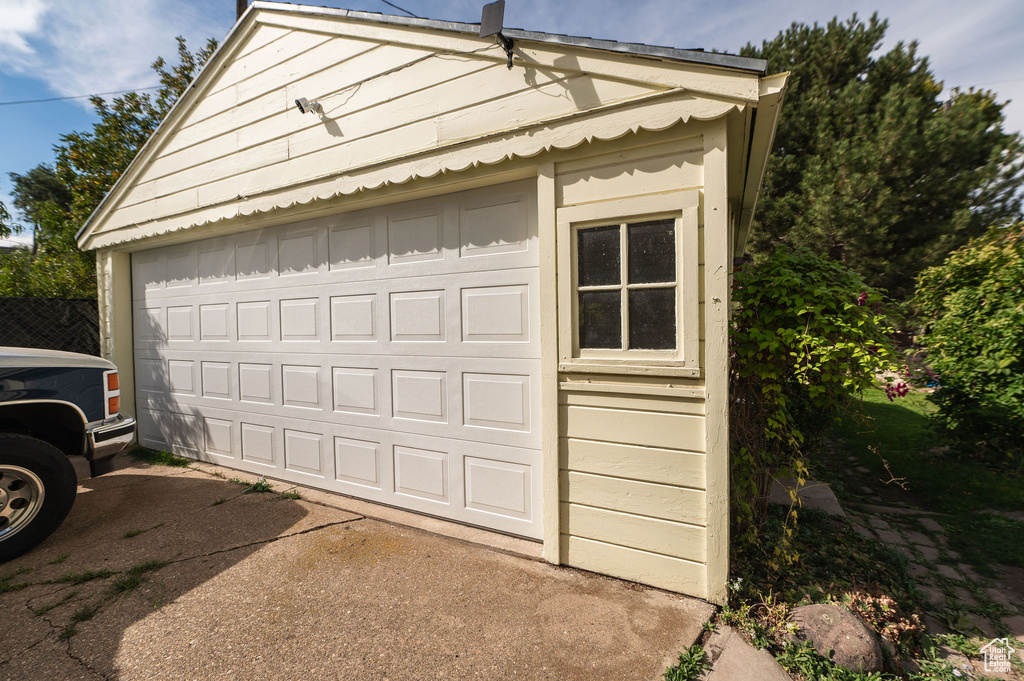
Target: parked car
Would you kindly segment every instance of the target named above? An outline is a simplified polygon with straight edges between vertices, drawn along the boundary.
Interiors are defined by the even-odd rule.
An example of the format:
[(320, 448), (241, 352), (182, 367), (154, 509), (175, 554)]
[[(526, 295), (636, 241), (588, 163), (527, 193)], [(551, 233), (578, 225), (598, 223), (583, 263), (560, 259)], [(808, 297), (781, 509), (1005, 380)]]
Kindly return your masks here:
[(0, 347), (0, 562), (16, 557), (36, 546), (52, 533), (66, 517), (74, 502), (77, 489), (77, 474), (68, 456), (84, 456), (94, 477), (111, 471), (112, 457), (133, 441), (136, 427), (133, 418), (120, 414), (120, 393), (117, 367), (111, 362), (97, 357), (74, 353), (26, 348)]

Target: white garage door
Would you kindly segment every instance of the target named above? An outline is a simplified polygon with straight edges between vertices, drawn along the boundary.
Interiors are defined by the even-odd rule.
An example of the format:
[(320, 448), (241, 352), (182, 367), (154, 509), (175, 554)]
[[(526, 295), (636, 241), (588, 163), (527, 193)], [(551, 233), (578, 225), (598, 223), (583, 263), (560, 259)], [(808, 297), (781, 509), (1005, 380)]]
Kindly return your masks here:
[(540, 538), (539, 338), (536, 203), (531, 182), (522, 182), (135, 253), (132, 258), (137, 406), (141, 443), (245, 470), (528, 537)]

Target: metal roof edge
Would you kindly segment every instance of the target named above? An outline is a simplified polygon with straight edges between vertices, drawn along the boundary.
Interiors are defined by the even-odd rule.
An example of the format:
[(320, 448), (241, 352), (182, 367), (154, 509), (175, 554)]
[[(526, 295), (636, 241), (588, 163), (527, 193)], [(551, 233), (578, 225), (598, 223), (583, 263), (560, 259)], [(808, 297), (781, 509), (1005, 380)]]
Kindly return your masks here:
[[(510, 38), (647, 57), (701, 64), (765, 74), (767, 69), (767, 60), (693, 49), (685, 49), (550, 33), (511, 28), (505, 28), (502, 33)], [(479, 32), (479, 24), (409, 17), (362, 11), (321, 7), (263, 0), (254, 0), (251, 6), (266, 10), (341, 17), (359, 21), (471, 34), (476, 37)]]

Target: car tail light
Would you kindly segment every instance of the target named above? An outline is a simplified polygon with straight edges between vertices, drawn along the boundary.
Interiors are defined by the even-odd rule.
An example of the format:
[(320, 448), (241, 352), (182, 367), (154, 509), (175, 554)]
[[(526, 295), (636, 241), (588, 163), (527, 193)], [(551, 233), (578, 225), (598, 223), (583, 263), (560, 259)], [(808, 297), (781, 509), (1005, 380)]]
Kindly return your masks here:
[(104, 390), (106, 418), (118, 415), (120, 404), (120, 395), (118, 374), (116, 369), (105, 373), (105, 377)]

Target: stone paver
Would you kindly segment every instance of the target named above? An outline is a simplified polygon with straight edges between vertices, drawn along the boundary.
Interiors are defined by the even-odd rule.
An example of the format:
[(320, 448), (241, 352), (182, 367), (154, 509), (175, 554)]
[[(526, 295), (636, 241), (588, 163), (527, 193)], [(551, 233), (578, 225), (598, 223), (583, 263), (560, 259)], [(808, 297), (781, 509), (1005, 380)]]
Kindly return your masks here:
[(946, 602), (946, 596), (940, 589), (927, 585), (919, 584), (918, 589), (922, 591), (933, 605), (938, 606), (944, 605)]
[(870, 469), (864, 466), (858, 466), (855, 470), (863, 474), (867, 474), (871, 472)]
[(920, 532), (911, 530), (908, 530), (903, 533), (909, 540), (915, 544), (926, 546), (935, 546), (934, 542), (926, 535)]
[(1002, 623), (1010, 630), (1010, 632), (1015, 638), (1024, 643), (1024, 616), (1010, 616), (1002, 619)]
[(931, 547), (921, 546), (917, 549), (925, 559), (930, 561), (934, 561), (938, 560), (940, 554), (938, 549)]
[(868, 516), (868, 521), (870, 525), (878, 529), (885, 530), (891, 529), (890, 525), (885, 521), (881, 519), (876, 516)]
[(928, 531), (939, 533), (945, 531), (941, 524), (932, 518), (923, 517), (918, 520)]
[(942, 576), (958, 581), (962, 579), (961, 575), (952, 567), (947, 565), (938, 565), (937, 570)]
[(973, 570), (971, 566), (960, 562), (957, 566), (958, 570), (969, 580), (973, 582), (977, 582), (981, 581), (980, 576)]
[(705, 681), (747, 681), (752, 678), (762, 681), (791, 681), (791, 677), (768, 651), (756, 649), (747, 642), (742, 635), (730, 627), (719, 625), (705, 646), (705, 650), (712, 665), (710, 670), (705, 677)]
[(864, 538), (873, 540), (877, 538), (871, 530), (864, 526), (856, 522), (853, 526), (854, 531), (855, 531)]
[(1014, 604), (1004, 591), (1000, 589), (991, 587), (986, 589), (986, 593), (993, 602), (1008, 608), (1015, 608), (1021, 604)]
[(995, 638), (997, 634), (996, 630), (987, 619), (978, 615), (969, 613), (967, 616), (978, 628), (986, 639)]
[(902, 546), (906, 543), (901, 535), (896, 532), (889, 530), (880, 530), (878, 533), (879, 537), (886, 543), (893, 546)]
[(912, 562), (909, 567), (909, 573), (919, 581), (928, 578), (931, 574), (931, 570), (924, 566), (914, 562)]
[(963, 605), (974, 608), (980, 607), (979, 603), (972, 593), (964, 587), (960, 586), (955, 587), (955, 592), (959, 600)]

